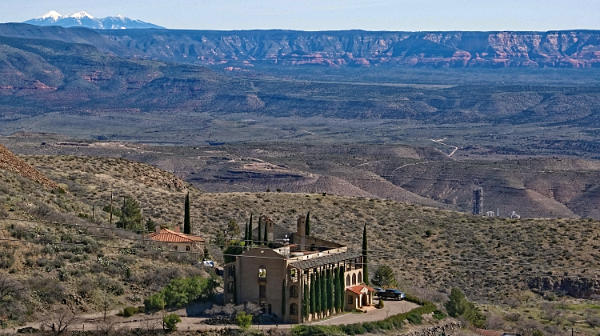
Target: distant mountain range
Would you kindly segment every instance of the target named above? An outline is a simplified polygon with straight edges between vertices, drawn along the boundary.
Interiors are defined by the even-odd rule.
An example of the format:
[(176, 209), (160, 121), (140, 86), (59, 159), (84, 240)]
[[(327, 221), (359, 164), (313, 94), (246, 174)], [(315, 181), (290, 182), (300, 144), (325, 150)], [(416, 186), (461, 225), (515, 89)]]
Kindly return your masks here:
[(142, 21), (128, 18), (123, 16), (116, 16), (101, 18), (96, 18), (84, 11), (78, 12), (68, 16), (65, 16), (53, 10), (40, 17), (26, 21), (25, 23), (34, 25), (43, 26), (79, 27), (82, 27), (94, 29), (148, 29), (152, 28), (157, 29), (165, 29), (163, 27)]

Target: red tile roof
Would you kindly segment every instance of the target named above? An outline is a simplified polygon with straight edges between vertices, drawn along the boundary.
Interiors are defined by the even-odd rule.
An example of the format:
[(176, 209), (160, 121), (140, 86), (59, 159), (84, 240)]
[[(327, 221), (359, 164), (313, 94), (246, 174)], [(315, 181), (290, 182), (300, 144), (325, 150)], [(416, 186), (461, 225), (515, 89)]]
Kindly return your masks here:
[(160, 232), (151, 234), (149, 237), (152, 240), (161, 242), (176, 243), (185, 243), (200, 242), (204, 242), (203, 238), (198, 236), (188, 235), (178, 232), (173, 231), (168, 229), (161, 229)]
[(374, 292), (374, 289), (368, 286), (364, 285), (355, 285), (357, 286), (353, 286), (346, 289), (358, 295), (362, 294), (362, 290), (365, 289), (366, 289), (370, 292)]

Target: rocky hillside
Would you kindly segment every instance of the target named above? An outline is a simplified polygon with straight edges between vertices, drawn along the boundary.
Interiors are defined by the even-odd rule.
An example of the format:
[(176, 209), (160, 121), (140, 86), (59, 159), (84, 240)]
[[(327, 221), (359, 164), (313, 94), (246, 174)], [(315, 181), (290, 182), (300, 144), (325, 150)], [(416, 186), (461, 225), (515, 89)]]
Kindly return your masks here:
[[(350, 31), (319, 31), (315, 32), (276, 30), (246, 31), (191, 31), (169, 30), (113, 30), (98, 32), (66, 31), (59, 27), (33, 28), (18, 24), (0, 24), (0, 35), (31, 38), (43, 35), (58, 40), (70, 42), (81, 42), (89, 38), (90, 43), (104, 50), (118, 52), (122, 55), (158, 59), (177, 62), (211, 65), (218, 64), (225, 67), (229, 64), (246, 67), (262, 63), (285, 65), (321, 65), (330, 67), (396, 65), (411, 67), (517, 67), (588, 68), (600, 66), (600, 32), (583, 30), (538, 32), (515, 32), (509, 31), (487, 32), (379, 32), (354, 30)], [(104, 39), (98, 39), (98, 35), (102, 35)]]
[(8, 150), (6, 147), (0, 144), (0, 170), (4, 170), (16, 173), (23, 177), (39, 183), (48, 188), (53, 189), (58, 188), (58, 185), (34, 168)]

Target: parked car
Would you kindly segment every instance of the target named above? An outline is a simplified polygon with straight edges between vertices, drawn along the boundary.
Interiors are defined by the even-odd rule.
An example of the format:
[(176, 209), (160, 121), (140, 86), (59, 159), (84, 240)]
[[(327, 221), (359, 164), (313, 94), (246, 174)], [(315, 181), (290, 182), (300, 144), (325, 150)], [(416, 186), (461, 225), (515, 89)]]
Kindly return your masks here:
[(380, 293), (379, 292), (379, 297), (382, 298), (387, 299), (402, 300), (406, 297), (404, 293), (396, 289), (388, 289), (384, 291)]
[(380, 297), (382, 292), (385, 292), (385, 290), (381, 288), (377, 287), (374, 287), (375, 292), (374, 294), (376, 297)]

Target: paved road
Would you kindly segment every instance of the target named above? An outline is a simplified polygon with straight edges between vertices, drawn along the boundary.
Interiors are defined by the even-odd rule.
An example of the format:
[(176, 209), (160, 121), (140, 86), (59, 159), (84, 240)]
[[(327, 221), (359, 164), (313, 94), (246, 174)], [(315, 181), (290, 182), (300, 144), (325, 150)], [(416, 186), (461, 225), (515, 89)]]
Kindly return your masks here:
[(384, 301), (384, 309), (373, 309), (366, 313), (350, 313), (333, 317), (328, 319), (310, 323), (314, 325), (330, 325), (349, 324), (382, 320), (390, 316), (407, 312), (420, 306), (414, 303), (406, 301)]

